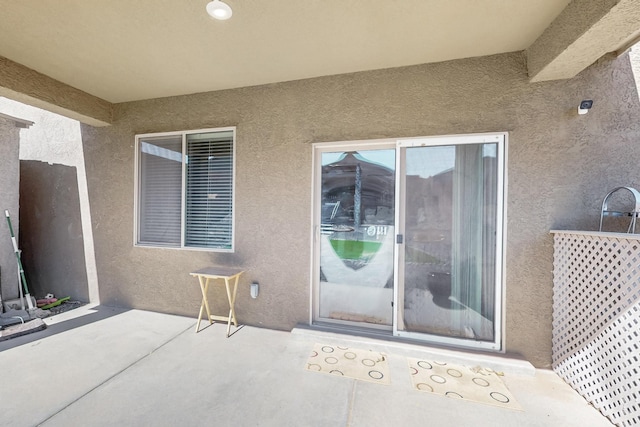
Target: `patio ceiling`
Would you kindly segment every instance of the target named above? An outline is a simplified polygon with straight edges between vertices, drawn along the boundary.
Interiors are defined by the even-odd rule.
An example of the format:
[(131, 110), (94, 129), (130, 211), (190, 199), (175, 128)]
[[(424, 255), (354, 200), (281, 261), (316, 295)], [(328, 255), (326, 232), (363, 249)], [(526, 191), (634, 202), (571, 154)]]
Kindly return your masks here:
[(626, 46), (640, 28), (640, 6), (636, 0), (496, 0), (228, 0), (235, 13), (229, 21), (215, 21), (204, 12), (208, 0), (58, 0), (46, 3), (41, 0), (4, 1), (0, 18), (0, 95), (67, 114), (93, 125), (109, 124), (111, 104), (116, 103), (273, 83), (323, 76), (519, 51), (527, 51), (530, 78), (535, 81), (572, 77), (606, 53)]

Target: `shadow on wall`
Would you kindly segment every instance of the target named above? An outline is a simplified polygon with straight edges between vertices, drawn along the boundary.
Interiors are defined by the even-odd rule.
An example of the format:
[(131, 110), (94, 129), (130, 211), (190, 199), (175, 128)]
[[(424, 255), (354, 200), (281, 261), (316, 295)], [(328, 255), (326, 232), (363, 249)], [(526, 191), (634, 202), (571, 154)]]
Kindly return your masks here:
[(80, 207), (76, 168), (57, 164), (52, 165), (44, 162), (22, 160), (20, 164), (20, 245), (25, 272), (32, 295), (40, 298), (50, 292), (59, 298), (69, 296), (74, 300), (89, 302), (88, 284), (85, 259)]

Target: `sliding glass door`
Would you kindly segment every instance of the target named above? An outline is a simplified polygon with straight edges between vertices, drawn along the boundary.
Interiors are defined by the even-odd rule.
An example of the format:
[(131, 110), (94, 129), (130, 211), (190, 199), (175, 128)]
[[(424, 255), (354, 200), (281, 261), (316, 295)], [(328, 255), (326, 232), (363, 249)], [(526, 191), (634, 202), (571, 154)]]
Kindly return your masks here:
[(404, 141), (398, 144), (401, 162), (399, 221), (401, 225), (402, 244), (398, 247), (399, 270), (397, 292), (398, 303), (396, 333), (402, 336), (430, 339), (440, 342), (495, 349), (499, 347), (500, 328), (501, 270), (502, 210), (503, 136), (488, 135)]
[(384, 149), (375, 149), (331, 150), (318, 153), (320, 162), (319, 179), (318, 210), (320, 225), (317, 235), (319, 247), (319, 269), (316, 273), (318, 282), (318, 318), (328, 321), (382, 328), (391, 329), (393, 314), (392, 302), (393, 296), (395, 217), (395, 146)]
[(497, 350), (501, 349), (502, 250), (505, 134), (425, 138), (316, 146), (314, 154), (315, 171), (314, 234), (314, 322), (387, 330), (397, 336), (446, 344)]

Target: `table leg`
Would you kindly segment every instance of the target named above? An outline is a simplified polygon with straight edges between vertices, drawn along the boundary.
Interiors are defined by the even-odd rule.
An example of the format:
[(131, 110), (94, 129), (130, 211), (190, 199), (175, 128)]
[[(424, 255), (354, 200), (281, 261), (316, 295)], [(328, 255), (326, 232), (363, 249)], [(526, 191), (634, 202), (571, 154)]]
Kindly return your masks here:
[(230, 329), (232, 320), (236, 328), (238, 326), (237, 319), (236, 319), (234, 306), (237, 292), (237, 287), (239, 276), (240, 275), (236, 275), (233, 285), (233, 291), (230, 288), (229, 278), (225, 278), (225, 283), (230, 309), (228, 317), (227, 337), (231, 336), (230, 335)]
[(233, 321), (235, 326), (238, 327), (238, 324), (235, 312), (235, 303), (237, 292), (237, 287), (239, 279), (239, 275), (237, 275), (234, 282), (233, 289), (233, 293), (231, 303), (231, 312)]
[(203, 298), (202, 301), (199, 313), (198, 320), (196, 327), (196, 332), (198, 332), (200, 325), (203, 312), (203, 309), (206, 309), (207, 317), (211, 325), (212, 323), (211, 316), (209, 307), (208, 303), (207, 294), (209, 283), (209, 278), (204, 279), (202, 276), (198, 276), (200, 286)]

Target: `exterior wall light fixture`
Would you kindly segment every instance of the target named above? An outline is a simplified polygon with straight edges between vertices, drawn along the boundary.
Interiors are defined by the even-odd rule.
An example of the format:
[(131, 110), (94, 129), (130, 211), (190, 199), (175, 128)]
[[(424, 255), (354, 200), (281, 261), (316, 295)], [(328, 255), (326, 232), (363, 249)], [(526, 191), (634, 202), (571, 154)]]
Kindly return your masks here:
[(213, 18), (219, 20), (226, 20), (232, 17), (232, 11), (231, 7), (224, 2), (220, 0), (214, 0), (209, 2), (206, 6), (206, 10), (209, 15)]
[(250, 290), (250, 294), (253, 299), (257, 298), (259, 291), (259, 284), (256, 282), (255, 282), (251, 284)]

